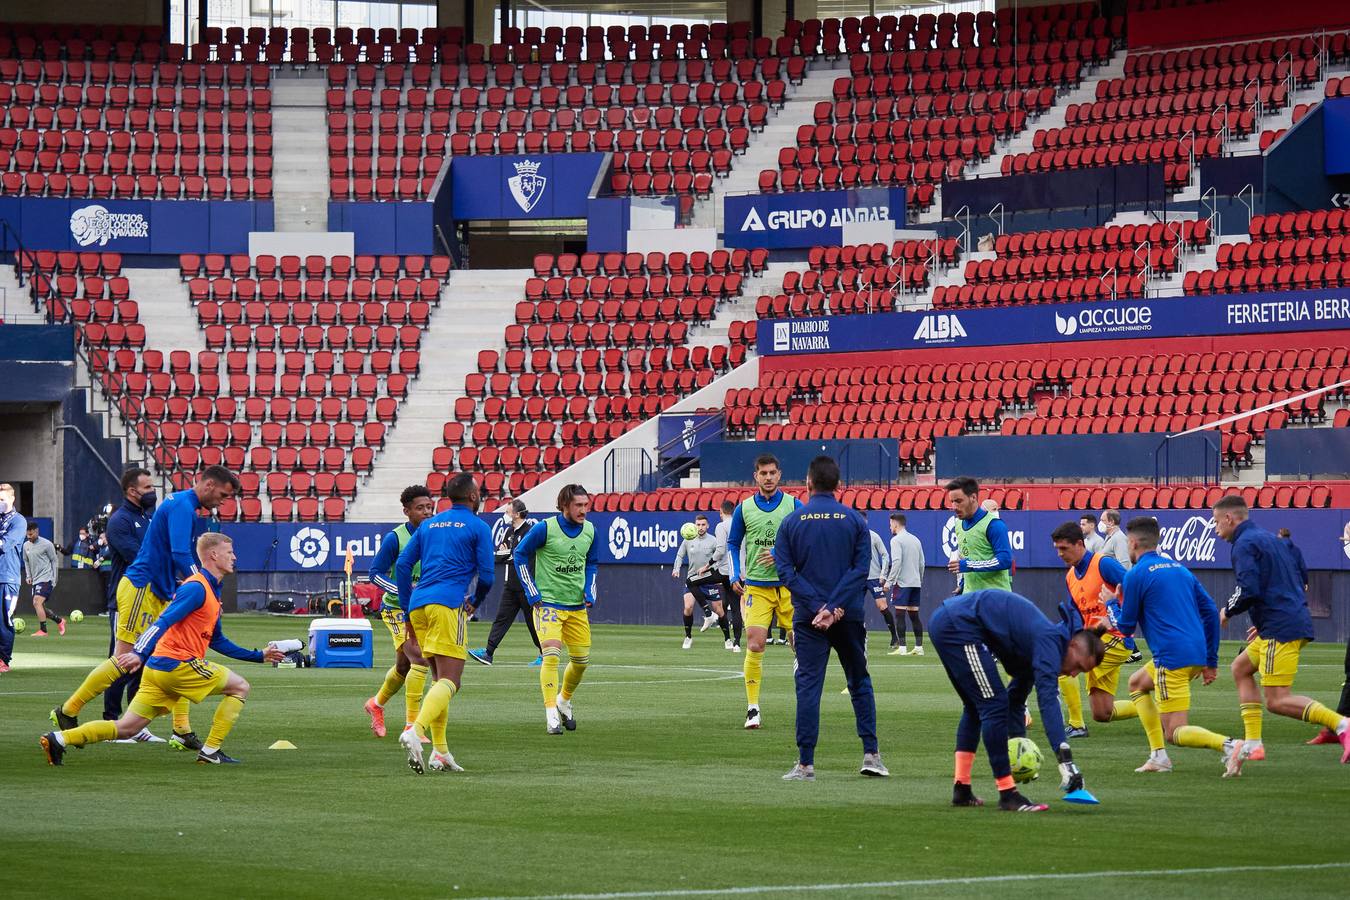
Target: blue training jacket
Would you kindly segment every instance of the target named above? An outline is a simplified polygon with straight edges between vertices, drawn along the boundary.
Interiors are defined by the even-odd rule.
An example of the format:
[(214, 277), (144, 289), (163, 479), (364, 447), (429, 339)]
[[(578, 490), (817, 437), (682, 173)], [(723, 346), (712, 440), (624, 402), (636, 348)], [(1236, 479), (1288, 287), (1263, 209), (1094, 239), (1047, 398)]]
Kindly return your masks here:
[[(171, 602), (137, 642), (134, 649), (148, 667), (161, 671), (172, 671), (184, 662), (175, 658), (154, 656), (153, 652), (159, 640), (169, 627), (181, 621), (194, 611), (202, 606), (206, 598), (205, 588), (194, 580), (178, 588)], [(226, 656), (243, 661), (263, 662), (263, 651), (246, 649), (235, 644), (223, 634), (220, 618), (217, 618), (209, 645), (211, 649)], [(213, 575), (203, 570), (201, 574), (209, 581), (218, 597), (221, 591), (221, 584)]]
[(26, 538), (26, 529), (27, 525), (25, 517), (16, 511), (12, 511), (0, 517), (0, 584), (12, 585), (17, 588), (22, 583), (22, 546)]
[[(547, 526), (549, 519), (545, 518), (532, 526), (513, 551), (511, 559), (526, 595), (527, 601), (532, 605), (555, 606), (542, 596), (531, 568), (532, 556), (546, 544), (548, 533)], [(590, 545), (585, 561), (583, 593), (585, 604), (590, 607), (596, 602), (595, 583), (598, 572), (598, 539)], [(564, 514), (554, 515), (562, 532), (570, 538), (575, 538), (580, 535), (585, 523), (572, 523)], [(571, 604), (554, 607), (562, 609), (575, 609)]]
[[(1060, 707), (1058, 681), (1073, 622), (1052, 623), (1029, 599), (1015, 593), (998, 589), (986, 589), (948, 598), (940, 608), (948, 626), (941, 631), (943, 642), (961, 645), (983, 644), (999, 662), (1010, 677), (1023, 682), (1030, 681), (1035, 689), (1042, 722), (1052, 749), (1058, 749), (1065, 740), (1063, 715)], [(1061, 616), (1068, 612), (1061, 608)]]
[[(745, 524), (741, 504), (737, 503), (730, 521), (727, 538), (727, 552), (731, 567), (730, 580), (734, 582), (744, 580), (746, 584), (763, 587), (777, 587), (782, 582), (759, 581), (743, 579), (741, 558), (742, 552), (742, 544), (745, 538)], [(781, 501), (783, 492), (780, 488), (775, 494), (766, 500), (760, 492), (756, 491), (754, 498), (756, 505), (763, 511), (774, 510)], [(800, 502), (792, 498), (795, 508), (800, 509)]]
[(172, 598), (179, 582), (196, 572), (198, 562), (195, 549), (195, 538), (206, 531), (207, 521), (196, 515), (202, 504), (193, 489), (173, 493), (159, 505), (151, 520), (136, 558), (126, 571), (126, 576), (134, 587), (139, 588), (149, 585), (155, 594), (162, 599)]
[(105, 531), (110, 551), (111, 567), (109, 577), (109, 592), (115, 597), (116, 586), (138, 554), (149, 528), (152, 517), (139, 504), (127, 499), (109, 516)]
[(1314, 629), (1304, 590), (1304, 576), (1291, 549), (1292, 545), (1248, 520), (1239, 525), (1232, 540), (1232, 560), (1237, 586), (1227, 604), (1226, 613), (1229, 619), (1248, 611), (1260, 637), (1281, 642), (1314, 639)]
[(864, 617), (867, 577), (871, 560), (871, 537), (865, 521), (860, 513), (838, 502), (832, 493), (817, 493), (787, 516), (780, 525), (773, 550), (774, 561), (782, 583), (790, 591), (794, 608), (808, 620), (822, 609), (844, 608), (846, 619), (862, 621)]
[[(995, 518), (989, 524), (986, 530), (986, 536), (994, 553), (993, 559), (974, 561), (962, 558), (959, 564), (960, 573), (971, 572), (981, 573), (1011, 570), (1013, 565), (1012, 549), (1010, 544), (1008, 527), (1001, 518)], [(981, 506), (970, 519), (959, 520), (961, 529), (968, 532), (984, 517), (991, 514)]]
[(1125, 577), (1122, 610), (1117, 626), (1120, 632), (1129, 637), (1138, 629), (1142, 632), (1156, 665), (1166, 669), (1177, 669), (1192, 666), (1217, 667), (1220, 629), (1218, 611), (1214, 601), (1186, 567), (1161, 555), (1155, 549), (1140, 557)]
[[(490, 528), (466, 504), (457, 504), (421, 523), (397, 559), (395, 580), (398, 588), (398, 603), (405, 612), (431, 604), (455, 608), (462, 607), (473, 590), (475, 606), (479, 605), (490, 589), (495, 579), (492, 533)], [(421, 574), (415, 590), (412, 583), (412, 570), (420, 562)]]

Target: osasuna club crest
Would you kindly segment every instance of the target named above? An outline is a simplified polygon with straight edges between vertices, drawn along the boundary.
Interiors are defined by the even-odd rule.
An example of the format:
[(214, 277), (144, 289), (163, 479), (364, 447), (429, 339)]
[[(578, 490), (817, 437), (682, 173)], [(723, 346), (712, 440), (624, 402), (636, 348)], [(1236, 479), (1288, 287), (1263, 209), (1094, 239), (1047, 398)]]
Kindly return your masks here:
[(531, 212), (543, 196), (547, 183), (547, 179), (539, 175), (541, 163), (529, 160), (513, 163), (517, 175), (508, 179), (508, 185), (515, 201), (522, 210), (527, 213)]

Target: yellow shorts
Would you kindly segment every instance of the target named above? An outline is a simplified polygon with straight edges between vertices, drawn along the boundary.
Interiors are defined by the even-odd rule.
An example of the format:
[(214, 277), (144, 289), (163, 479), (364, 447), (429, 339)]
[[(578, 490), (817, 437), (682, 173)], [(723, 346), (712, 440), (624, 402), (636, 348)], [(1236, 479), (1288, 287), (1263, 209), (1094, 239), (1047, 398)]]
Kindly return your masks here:
[(116, 594), (117, 612), (117, 624), (116, 639), (134, 645), (147, 628), (160, 616), (167, 604), (166, 600), (158, 596), (148, 584), (144, 587), (138, 589), (124, 576), (118, 583)]
[(1279, 642), (1258, 637), (1247, 645), (1246, 654), (1256, 668), (1263, 686), (1288, 686), (1292, 684), (1297, 672), (1301, 649), (1308, 641)]
[(793, 611), (790, 593), (786, 587), (767, 587), (747, 585), (741, 600), (743, 620), (746, 627), (754, 627), (769, 628), (777, 612), (779, 627), (792, 631)]
[(197, 704), (210, 695), (222, 693), (231, 673), (227, 667), (202, 659), (194, 659), (182, 663), (171, 671), (162, 671), (148, 667), (144, 668), (139, 689), (129, 706), (129, 711), (136, 715), (149, 719), (171, 712), (176, 702), (183, 697)]
[(1190, 682), (1201, 675), (1203, 666), (1191, 666), (1174, 669), (1158, 669), (1152, 660), (1145, 667), (1154, 683), (1154, 696), (1159, 713), (1183, 712), (1189, 710), (1191, 693)]
[(1101, 664), (1086, 673), (1088, 690), (1100, 690), (1112, 695), (1116, 693), (1118, 686), (1120, 669), (1129, 659), (1131, 652), (1125, 645), (1121, 638), (1109, 638), (1107, 642), (1106, 652)]
[(452, 608), (437, 604), (428, 604), (408, 612), (408, 618), (424, 655), (431, 655), (461, 659), (467, 659), (467, 618), (462, 608)]
[(400, 650), (407, 639), (406, 628), (407, 615), (399, 608), (386, 605), (381, 608), (381, 617), (390, 632), (396, 652)]
[(587, 608), (561, 609), (539, 605), (533, 609), (534, 622), (540, 643), (547, 641), (560, 641), (571, 650), (578, 648), (590, 648), (592, 639)]

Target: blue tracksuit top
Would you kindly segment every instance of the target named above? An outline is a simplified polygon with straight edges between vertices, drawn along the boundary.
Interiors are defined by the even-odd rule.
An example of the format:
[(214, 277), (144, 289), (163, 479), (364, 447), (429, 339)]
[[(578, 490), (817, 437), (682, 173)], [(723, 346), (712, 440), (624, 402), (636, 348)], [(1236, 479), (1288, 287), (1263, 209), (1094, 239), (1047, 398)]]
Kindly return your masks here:
[(160, 504), (153, 515), (136, 558), (126, 571), (126, 576), (133, 586), (140, 589), (148, 584), (156, 595), (167, 602), (173, 596), (179, 582), (196, 572), (198, 562), (195, 550), (195, 538), (207, 530), (207, 522), (196, 514), (202, 505), (194, 490), (190, 489), (172, 494)]
[(1314, 639), (1313, 625), (1303, 586), (1306, 582), (1288, 542), (1259, 527), (1249, 520), (1238, 526), (1232, 540), (1232, 560), (1237, 586), (1227, 604), (1226, 613), (1229, 619), (1247, 611), (1261, 638), (1283, 642)]
[[(457, 504), (421, 523), (399, 555), (395, 566), (399, 605), (406, 612), (432, 603), (458, 609), (473, 591), (475, 607), (486, 597), (495, 579), (492, 531), (466, 504)], [(412, 570), (420, 561), (422, 573), (415, 589), (412, 584)]]
[[(391, 573), (394, 569), (400, 552), (399, 540), (394, 528), (385, 534), (371, 563), (368, 575), (371, 582), (393, 597), (398, 595), (398, 586)], [(416, 532), (417, 527), (404, 522), (409, 529), (410, 536)]]
[[(996, 518), (989, 523), (985, 533), (994, 554), (993, 559), (973, 561), (963, 558), (959, 562), (960, 572), (992, 572), (1012, 569), (1013, 561), (1008, 528), (1001, 518)], [(986, 516), (991, 514), (981, 506), (971, 518), (959, 520), (962, 531), (969, 531)]]
[[(546, 544), (548, 533), (547, 526), (549, 519), (545, 518), (535, 523), (517, 545), (511, 559), (529, 603), (533, 605), (554, 606), (542, 597), (531, 569), (532, 558), (537, 551)], [(585, 562), (583, 593), (585, 604), (589, 607), (596, 602), (595, 583), (598, 572), (598, 540), (594, 540), (588, 550)], [(585, 523), (573, 523), (564, 515), (560, 514), (554, 517), (563, 533), (570, 538), (575, 538), (581, 534)], [(555, 606), (555, 608), (574, 609), (571, 605)]]
[[(205, 589), (195, 581), (178, 587), (171, 602), (137, 642), (134, 649), (148, 668), (164, 671), (172, 671), (184, 663), (176, 658), (155, 656), (153, 652), (159, 640), (168, 629), (202, 606), (206, 598)], [(209, 644), (210, 648), (218, 653), (238, 660), (262, 663), (264, 659), (262, 651), (243, 648), (224, 635), (220, 618), (217, 618)], [(211, 573), (203, 570), (202, 574), (210, 582), (218, 597), (221, 591), (221, 584)]]
[[(782, 582), (747, 580), (743, 578), (741, 555), (743, 542), (745, 538), (745, 523), (741, 505), (738, 502), (732, 515), (727, 536), (727, 552), (731, 567), (730, 581), (735, 582), (744, 580), (745, 584), (763, 587), (778, 587)], [(775, 509), (781, 501), (784, 492), (780, 489), (766, 500), (758, 490), (754, 496), (756, 505), (762, 510), (767, 511)], [(801, 503), (793, 498), (794, 508), (800, 508)]]
[(863, 621), (868, 571), (871, 560), (871, 537), (863, 515), (839, 503), (831, 493), (817, 493), (787, 516), (780, 525), (773, 550), (774, 561), (782, 583), (790, 591), (794, 608), (809, 619), (822, 609), (844, 608), (846, 619)]
[(1298, 569), (1300, 578), (1300, 585), (1306, 585), (1309, 581), (1309, 573), (1305, 559), (1299, 547), (1293, 543), (1291, 539), (1282, 539), (1287, 546), (1294, 559)]
[(105, 532), (110, 550), (110, 561), (109, 589), (115, 597), (116, 586), (138, 554), (149, 528), (152, 515), (145, 512), (140, 505), (129, 500), (125, 500), (109, 517)]
[(1220, 629), (1218, 611), (1214, 601), (1185, 566), (1161, 555), (1155, 550), (1141, 556), (1126, 576), (1121, 616), (1117, 624), (1121, 633), (1128, 636), (1141, 629), (1157, 667), (1176, 669), (1191, 666), (1217, 667)]
[(25, 517), (16, 511), (11, 511), (0, 518), (0, 584), (6, 584), (18, 587), (22, 581), (22, 546), (26, 538), (27, 523)]

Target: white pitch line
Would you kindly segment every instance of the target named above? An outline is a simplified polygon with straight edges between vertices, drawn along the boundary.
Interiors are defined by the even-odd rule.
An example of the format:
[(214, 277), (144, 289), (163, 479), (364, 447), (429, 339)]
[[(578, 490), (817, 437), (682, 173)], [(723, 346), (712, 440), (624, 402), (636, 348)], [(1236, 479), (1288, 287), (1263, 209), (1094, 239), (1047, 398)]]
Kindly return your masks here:
[(941, 878), (845, 883), (749, 886), (708, 889), (678, 889), (647, 891), (477, 897), (465, 900), (637, 900), (641, 898), (662, 898), (739, 896), (788, 892), (831, 892), (853, 890), (935, 887), (962, 885), (990, 885), (1025, 882), (1075, 880), (1109, 877), (1169, 877), (1222, 874), (1321, 870), (1350, 868), (1350, 862), (1332, 862), (1303, 865), (1261, 865), (1171, 869), (1103, 871), (1060, 873), (1036, 873), (958, 878)]

